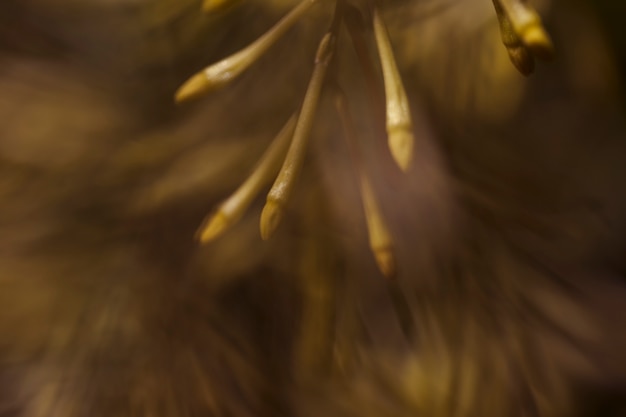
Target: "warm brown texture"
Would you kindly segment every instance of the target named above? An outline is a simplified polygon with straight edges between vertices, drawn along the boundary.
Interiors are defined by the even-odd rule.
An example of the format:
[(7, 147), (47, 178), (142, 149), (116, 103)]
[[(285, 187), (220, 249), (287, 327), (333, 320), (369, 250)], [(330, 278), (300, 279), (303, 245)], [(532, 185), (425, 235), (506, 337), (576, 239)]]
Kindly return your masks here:
[[(265, 198), (261, 195), (237, 224), (211, 243), (201, 246), (194, 237), (205, 216), (244, 181), (278, 131), (301, 104), (310, 78), (317, 44), (328, 28), (333, 1), (323, 1), (248, 71), (227, 87), (190, 104), (174, 105), (174, 92), (190, 75), (251, 43), (295, 5), (294, 0), (241, 0), (212, 16), (202, 15), (202, 0), (1, 0), (0, 9), (0, 417), (375, 416), (474, 417), (555, 416), (624, 416), (626, 389), (626, 132), (623, 90), (623, 30), (615, 17), (594, 14), (605, 2), (561, 0), (535, 2), (558, 51), (552, 63), (538, 63), (530, 79), (519, 75), (508, 58), (491, 0), (393, 0), (379, 2), (411, 107), (415, 139), (411, 169), (402, 174), (386, 148), (384, 102), (376, 101), (384, 91), (372, 32), (362, 34), (373, 66), (367, 74), (344, 29), (335, 50), (336, 80), (345, 92), (367, 172), (394, 241), (396, 280), (383, 279), (370, 250), (357, 173), (329, 87), (322, 91), (304, 165), (277, 231), (268, 242), (260, 240), (258, 222)], [(352, 1), (363, 8), (369, 0)]]

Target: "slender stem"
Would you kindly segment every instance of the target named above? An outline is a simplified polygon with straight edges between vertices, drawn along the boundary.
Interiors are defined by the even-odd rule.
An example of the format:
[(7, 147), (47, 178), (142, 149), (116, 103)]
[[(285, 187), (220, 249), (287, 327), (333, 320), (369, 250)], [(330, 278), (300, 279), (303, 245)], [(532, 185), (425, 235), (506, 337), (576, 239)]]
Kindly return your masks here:
[(304, 99), (294, 133), (293, 139), (285, 160), (276, 180), (267, 197), (267, 201), (261, 216), (260, 230), (262, 238), (266, 241), (273, 233), (281, 220), (287, 202), (293, 191), (294, 185), (303, 165), (305, 153), (311, 131), (326, 73), (333, 56), (342, 17), (343, 1), (338, 1), (331, 27), (321, 40), (316, 54), (313, 72)]
[(353, 6), (346, 7), (346, 14), (345, 23), (351, 38), (352, 44), (365, 77), (366, 86), (369, 97), (371, 111), (375, 130), (381, 137), (385, 135), (385, 125), (383, 116), (385, 113), (385, 109), (383, 104), (385, 100), (384, 94), (379, 87), (379, 80), (369, 55), (367, 45), (362, 35), (365, 29), (363, 18), (360, 11)]
[(180, 87), (176, 94), (176, 101), (181, 102), (213, 91), (226, 85), (246, 70), (264, 54), (272, 46), (319, 0), (303, 0), (269, 30), (247, 47), (224, 59), (206, 68), (193, 76)]
[(201, 243), (207, 243), (215, 239), (240, 219), (263, 187), (268, 184), (277, 173), (284, 158), (292, 138), (295, 126), (296, 118), (295, 113), (288, 121), (272, 142), (250, 175), (231, 196), (222, 202), (214, 213), (209, 216), (199, 230), (197, 236)]

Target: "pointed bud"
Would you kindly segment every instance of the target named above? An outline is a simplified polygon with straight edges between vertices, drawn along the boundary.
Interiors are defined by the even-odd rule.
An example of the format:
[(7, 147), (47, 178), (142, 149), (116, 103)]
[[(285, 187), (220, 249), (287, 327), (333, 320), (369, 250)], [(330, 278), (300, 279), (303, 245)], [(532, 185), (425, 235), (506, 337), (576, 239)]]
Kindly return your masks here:
[(378, 10), (374, 10), (373, 19), (374, 31), (384, 79), (386, 102), (386, 118), (388, 141), (391, 153), (399, 167), (404, 171), (408, 170), (413, 156), (413, 146), (414, 142), (413, 127), (408, 99), (398, 68), (386, 28)]
[(190, 78), (176, 93), (176, 99), (178, 103), (203, 95), (222, 88), (246, 70), (254, 63), (290, 29), (318, 0), (303, 0), (269, 30), (246, 48), (208, 67)]
[(523, 34), (523, 42), (537, 57), (544, 60), (548, 60), (552, 58), (554, 54), (554, 47), (548, 34), (541, 25), (535, 25), (525, 30)]
[(198, 232), (197, 237), (202, 244), (207, 243), (215, 239), (239, 220), (259, 193), (262, 187), (266, 186), (277, 173), (284, 158), (293, 135), (296, 118), (294, 114), (272, 142), (251, 174), (241, 186), (228, 198), (221, 203), (216, 211), (210, 215)]
[(399, 167), (406, 172), (410, 166), (413, 158), (413, 149), (414, 139), (413, 134), (410, 128), (404, 127), (404, 128), (396, 126), (392, 129), (388, 129), (388, 140), (391, 153)]
[(506, 48), (510, 59), (514, 66), (522, 75), (527, 76), (531, 74), (534, 70), (534, 59), (530, 52), (522, 42), (511, 21), (499, 2), (499, 0), (493, 0), (494, 5), (498, 19), (501, 36), (502, 41)]
[(507, 49), (512, 62), (521, 73), (525, 75), (532, 73), (534, 66), (534, 56), (546, 60), (551, 58), (554, 52), (554, 48), (551, 40), (543, 27), (538, 13), (531, 7), (521, 0), (493, 0), (494, 7), (498, 18), (502, 40)]
[(304, 99), (291, 144), (281, 169), (267, 197), (267, 203), (262, 212), (260, 228), (262, 237), (265, 241), (270, 238), (280, 222), (286, 204), (293, 190), (297, 178), (304, 162), (304, 158), (321, 91), (329, 62), (332, 58), (335, 44), (335, 35), (329, 31), (321, 40), (316, 55), (314, 69)]
[(345, 137), (352, 152), (355, 168), (360, 179), (361, 195), (368, 231), (370, 247), (380, 271), (386, 278), (394, 278), (396, 274), (396, 265), (392, 238), (376, 198), (372, 190), (369, 179), (363, 165), (361, 154), (358, 143), (357, 135), (344, 93), (337, 87), (335, 91), (335, 105), (341, 121)]
[(394, 253), (392, 248), (372, 248), (378, 266), (380, 271), (386, 278), (391, 279), (395, 278), (396, 274), (396, 261)]
[(227, 216), (220, 210), (218, 210), (209, 217), (202, 228), (198, 231), (197, 236), (198, 240), (203, 244), (207, 243), (213, 240), (222, 234), (231, 224)]
[(260, 225), (260, 232), (262, 240), (269, 240), (274, 233), (283, 217), (284, 211), (283, 204), (268, 199), (268, 200), (263, 209), (261, 214)]
[(179, 103), (197, 98), (201, 96), (211, 89), (211, 85), (209, 81), (203, 71), (193, 76), (180, 87), (175, 94), (175, 101)]
[(379, 206), (368, 179), (365, 174), (361, 171), (361, 193), (365, 212), (369, 235), (370, 247), (373, 253), (379, 268), (385, 277), (390, 278), (394, 278), (396, 273), (396, 263), (393, 248), (393, 241), (387, 225)]
[(231, 6), (239, 0), (204, 0), (203, 7), (203, 11), (209, 13), (215, 12), (223, 9), (229, 6)]

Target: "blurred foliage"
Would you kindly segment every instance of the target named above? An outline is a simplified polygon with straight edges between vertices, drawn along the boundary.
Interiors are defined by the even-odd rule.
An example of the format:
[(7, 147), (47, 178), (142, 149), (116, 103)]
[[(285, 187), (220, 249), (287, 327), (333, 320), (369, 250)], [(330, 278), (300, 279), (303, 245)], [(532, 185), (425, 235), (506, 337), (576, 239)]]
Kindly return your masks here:
[[(0, 4), (0, 382), (0, 415), (10, 417), (349, 415), (371, 416), (624, 416), (626, 392), (626, 281), (626, 142), (623, 72), (626, 47), (619, 2), (572, 0), (534, 1), (558, 50), (553, 62), (539, 64), (530, 79), (517, 74), (503, 46), (491, 0), (390, 0), (380, 3), (411, 105), (416, 138), (412, 169), (402, 175), (381, 138), (377, 109), (369, 102), (367, 78), (344, 30), (337, 46), (337, 79), (348, 98), (367, 171), (394, 239), (398, 276), (394, 281), (383, 279), (371, 254), (355, 168), (328, 90), (322, 95), (303, 172), (275, 237), (263, 243), (257, 225), (265, 197), (258, 198), (241, 221), (213, 243), (200, 246), (193, 238), (206, 215), (241, 183), (304, 96), (318, 42), (329, 24), (329, 7), (315, 8), (246, 73), (229, 87), (188, 105), (174, 105), (174, 92), (192, 73), (242, 48), (263, 33), (296, 3), (292, 0), (242, 0), (214, 14), (202, 14), (199, 0), (3, 0)], [(377, 63), (372, 35), (364, 33), (371, 61)]]

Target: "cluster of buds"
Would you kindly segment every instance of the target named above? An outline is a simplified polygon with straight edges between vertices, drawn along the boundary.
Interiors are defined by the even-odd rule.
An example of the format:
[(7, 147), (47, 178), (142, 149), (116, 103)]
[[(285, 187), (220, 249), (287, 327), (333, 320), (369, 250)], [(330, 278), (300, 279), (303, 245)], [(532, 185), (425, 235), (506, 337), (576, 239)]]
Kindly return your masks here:
[[(344, 134), (352, 153), (361, 188), (361, 195), (372, 252), (382, 273), (391, 278), (396, 272), (392, 238), (360, 155), (359, 141), (344, 94), (339, 86), (326, 80), (335, 67), (331, 66), (341, 28), (344, 24), (350, 34), (354, 46), (361, 59), (367, 61), (364, 49), (368, 47), (361, 36), (365, 33), (373, 33), (383, 79), (387, 141), (390, 152), (400, 169), (405, 172), (410, 168), (413, 157), (414, 131), (409, 102), (400, 74), (387, 29), (375, 0), (361, 1), (354, 4), (349, 0), (302, 0), (265, 33), (245, 48), (197, 73), (182, 85), (176, 93), (176, 101), (180, 103), (209, 93), (227, 85), (249, 68), (315, 6), (334, 6), (334, 13), (328, 29), (320, 41), (314, 61), (314, 68), (301, 106), (285, 124), (245, 182), (210, 214), (198, 231), (197, 237), (202, 244), (214, 240), (240, 219), (260, 192), (274, 180), (261, 215), (260, 226), (261, 238), (268, 240), (278, 227), (302, 167), (320, 96), (326, 84), (334, 95), (336, 108), (343, 127)], [(540, 57), (547, 57), (552, 49), (551, 42), (542, 27), (537, 13), (521, 0), (493, 0), (499, 21), (503, 40), (514, 64), (523, 74), (531, 73), (534, 63), (531, 52)], [(205, 0), (204, 10), (210, 12), (240, 0)], [(366, 70), (372, 63), (362, 63)]]

